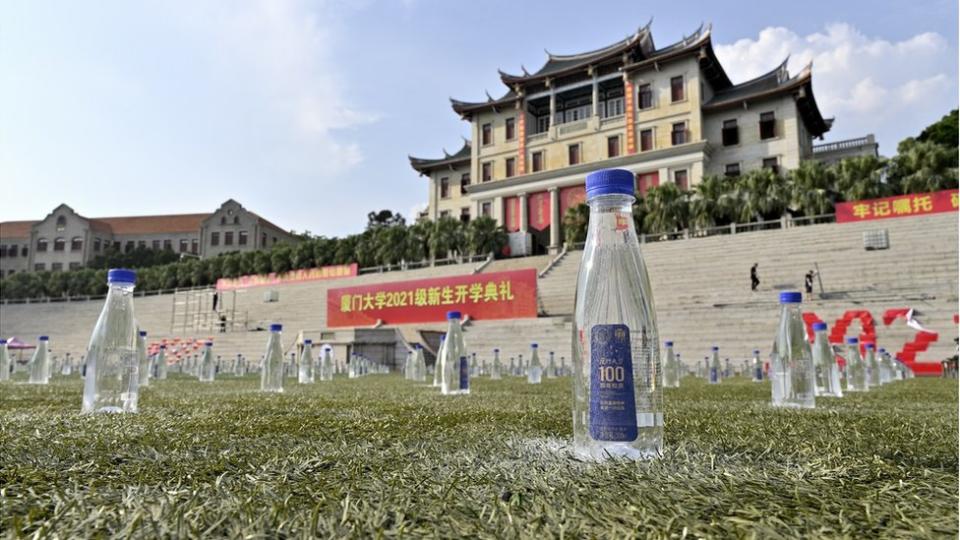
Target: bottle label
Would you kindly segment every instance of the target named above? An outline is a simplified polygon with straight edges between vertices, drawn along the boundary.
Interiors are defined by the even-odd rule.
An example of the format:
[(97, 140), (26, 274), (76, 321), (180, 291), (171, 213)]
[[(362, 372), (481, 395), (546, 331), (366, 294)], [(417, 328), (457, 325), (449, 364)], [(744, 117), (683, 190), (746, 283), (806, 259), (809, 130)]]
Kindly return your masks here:
[(710, 383), (714, 383), (718, 382), (718, 372), (717, 368), (710, 368)]
[(466, 357), (461, 357), (459, 364), (459, 390), (465, 390), (469, 389), (469, 367), (468, 362)]
[(756, 380), (762, 380), (763, 378), (763, 372), (761, 367), (757, 367), (755, 370), (755, 376)]
[(591, 383), (589, 428), (592, 439), (600, 441), (634, 441), (638, 434), (629, 328), (621, 323), (611, 325), (595, 325), (591, 331), (591, 368), (590, 373)]

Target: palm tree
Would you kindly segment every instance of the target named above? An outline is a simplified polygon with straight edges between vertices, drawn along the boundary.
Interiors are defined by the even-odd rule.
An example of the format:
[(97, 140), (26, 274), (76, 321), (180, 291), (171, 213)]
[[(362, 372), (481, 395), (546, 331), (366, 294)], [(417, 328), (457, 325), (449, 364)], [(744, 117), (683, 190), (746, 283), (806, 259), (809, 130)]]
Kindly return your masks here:
[(378, 262), (382, 265), (391, 265), (396, 264), (403, 260), (407, 252), (408, 230), (404, 225), (395, 225), (393, 226), (385, 226), (378, 229), (375, 235), (377, 248), (376, 255)]
[(885, 166), (885, 162), (874, 156), (858, 156), (841, 160), (833, 168), (836, 179), (836, 189), (845, 201), (851, 201), (881, 197), (891, 194), (891, 186), (881, 181)]
[(756, 220), (771, 219), (781, 216), (786, 209), (787, 189), (783, 179), (769, 169), (755, 169), (739, 177), (736, 182), (737, 197), (739, 205), (735, 214), (739, 222), (745, 223)]
[(730, 178), (713, 175), (704, 177), (694, 188), (690, 201), (689, 222), (697, 228), (704, 228), (727, 224), (731, 221), (735, 200), (734, 183)]
[(929, 141), (918, 141), (912, 138), (907, 138), (898, 145), (898, 155), (893, 159), (891, 175), (903, 194), (932, 192), (947, 189), (956, 188), (958, 184), (958, 153), (957, 148), (951, 148)]
[(833, 171), (818, 161), (803, 161), (798, 168), (790, 171), (787, 178), (790, 192), (790, 208), (807, 216), (826, 214), (831, 212), (836, 195), (833, 189), (835, 184)]
[(486, 216), (482, 216), (470, 222), (466, 228), (466, 242), (471, 253), (479, 255), (493, 253), (499, 253), (508, 242), (508, 238), (506, 233), (503, 228), (499, 226), (493, 218)]
[(569, 247), (581, 243), (585, 242), (586, 238), (590, 212), (588, 204), (582, 203), (575, 206), (568, 208), (563, 218), (563, 222), (565, 241)]
[(432, 222), (426, 220), (422, 220), (415, 223), (409, 227), (408, 232), (406, 250), (406, 260), (411, 261), (420, 261), (428, 258), (430, 251), (430, 240), (434, 227)]
[(462, 253), (465, 241), (463, 231), (462, 223), (458, 220), (448, 216), (440, 218), (434, 222), (433, 229), (429, 239), (431, 259), (445, 258), (454, 253)]
[(689, 209), (688, 198), (686, 193), (682, 191), (673, 183), (667, 183), (647, 190), (645, 201), (646, 215), (643, 222), (645, 230), (651, 233), (672, 232), (685, 228), (688, 219)]

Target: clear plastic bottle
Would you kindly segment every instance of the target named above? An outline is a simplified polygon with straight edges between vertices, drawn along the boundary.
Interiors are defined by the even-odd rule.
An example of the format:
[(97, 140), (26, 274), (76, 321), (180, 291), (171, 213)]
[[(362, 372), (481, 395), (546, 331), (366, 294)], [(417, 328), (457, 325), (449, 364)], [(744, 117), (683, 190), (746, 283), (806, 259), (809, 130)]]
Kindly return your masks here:
[(6, 339), (0, 339), (0, 381), (9, 381), (10, 379), (11, 364), (9, 356), (7, 341)]
[(548, 365), (546, 369), (546, 378), (557, 378), (557, 367), (555, 361), (555, 355), (553, 351), (548, 352)]
[(866, 354), (865, 362), (867, 370), (868, 384), (870, 388), (878, 387), (881, 385), (880, 380), (880, 367), (877, 359), (875, 347), (874, 343), (864, 343)]
[(664, 350), (662, 354), (663, 378), (663, 384), (664, 388), (678, 388), (680, 385), (680, 369), (677, 358), (673, 349), (673, 341), (664, 341)]
[(575, 451), (600, 460), (609, 456), (622, 456), (635, 459), (657, 457), (663, 452), (663, 409), (658, 347), (659, 343), (652, 292), (633, 222), (632, 209), (635, 179), (633, 173), (623, 170), (600, 170), (587, 176), (586, 189), (590, 213), (588, 232), (577, 281), (572, 353), (574, 394), (573, 426)]
[(561, 355), (560, 358), (560, 376), (567, 376), (567, 369), (565, 361), (565, 356)]
[(729, 358), (725, 358), (724, 361), (723, 378), (725, 379), (732, 378), (732, 374), (730, 360)]
[(810, 408), (815, 407), (815, 371), (812, 355), (800, 309), (802, 294), (798, 292), (780, 292), (779, 297), (781, 306), (777, 334), (772, 348), (770, 374), (772, 390), (772, 404), (779, 407)]
[(441, 380), (441, 393), (445, 395), (469, 394), (469, 367), (467, 353), (460, 324), (461, 316), (460, 311), (451, 311), (447, 313), (448, 327), (445, 342), (446, 346), (442, 348), (443, 352), (440, 358), (440, 364), (442, 373)]
[(33, 354), (29, 364), (30, 367), (28, 383), (33, 384), (49, 384), (49, 374), (48, 364), (50, 360), (48, 349), (48, 336), (39, 336), (37, 346)]
[(167, 361), (165, 357), (166, 349), (166, 344), (161, 344), (155, 359), (156, 369), (156, 378), (159, 380), (163, 380), (167, 379), (167, 374), (168, 370)]
[(531, 356), (527, 370), (527, 380), (528, 384), (541, 384), (543, 372), (543, 369), (539, 360), (538, 349), (538, 343), (531, 343)]
[(508, 370), (508, 375), (513, 376), (515, 375), (516, 369), (515, 362), (515, 358), (511, 355)]
[(150, 359), (147, 354), (146, 343), (147, 332), (142, 330), (138, 331), (137, 342), (138, 374), (138, 384), (140, 388), (148, 386), (150, 377)]
[(303, 339), (303, 349), (299, 361), (298, 380), (299, 384), (311, 384), (315, 382), (314, 367), (314, 360), (312, 352), (312, 339)]
[(526, 377), (526, 366), (524, 362), (523, 354), (519, 352), (518, 356), (518, 360), (516, 372), (514, 375), (518, 377)]
[(435, 359), (432, 386), (437, 388), (441, 387), (442, 381), (442, 371), (441, 358), (445, 355), (446, 341), (446, 334), (440, 336), (440, 345)]
[(493, 348), (493, 355), (494, 355), (490, 374), (490, 378), (496, 380), (501, 379), (501, 371), (500, 348)]
[(473, 377), (478, 375), (478, 370), (479, 368), (477, 362), (477, 356), (474, 351), (470, 356), (470, 376)]
[(711, 348), (711, 355), (708, 370), (708, 380), (709, 384), (720, 384), (722, 380), (722, 375), (719, 357), (719, 349), (716, 345)]
[(752, 377), (752, 382), (763, 382), (763, 363), (760, 359), (760, 352), (757, 348), (753, 351), (753, 355), (750, 366)]
[(202, 382), (215, 382), (216, 376), (216, 365), (212, 349), (213, 343), (212, 341), (205, 341), (198, 372), (198, 379)]
[(283, 393), (283, 379), (284, 359), (282, 349), (282, 325), (274, 323), (270, 325), (270, 333), (261, 369), (261, 391), (266, 392)]
[(842, 392), (839, 367), (831, 346), (828, 340), (826, 323), (816, 321), (812, 326), (814, 333), (814, 342), (812, 350), (813, 357), (817, 372), (817, 395), (828, 397), (842, 397)]
[(880, 347), (877, 352), (878, 356), (878, 362), (880, 366), (880, 381), (881, 385), (887, 384), (893, 380), (893, 369), (892, 362), (889, 355), (885, 349), (885, 348)]
[(86, 413), (107, 412), (119, 412), (134, 413), (138, 411), (139, 379), (136, 351), (137, 328), (135, 320), (133, 294), (137, 275), (133, 270), (111, 269), (108, 273), (108, 291), (104, 307), (94, 328), (87, 350), (82, 411)]
[(867, 368), (860, 354), (858, 337), (850, 337), (846, 339), (847, 347), (846, 367), (847, 377), (847, 392), (865, 392), (869, 390), (869, 385), (867, 377)]
[(332, 354), (331, 346), (326, 346), (322, 348), (322, 354), (320, 366), (320, 381), (332, 381), (334, 374), (334, 364)]

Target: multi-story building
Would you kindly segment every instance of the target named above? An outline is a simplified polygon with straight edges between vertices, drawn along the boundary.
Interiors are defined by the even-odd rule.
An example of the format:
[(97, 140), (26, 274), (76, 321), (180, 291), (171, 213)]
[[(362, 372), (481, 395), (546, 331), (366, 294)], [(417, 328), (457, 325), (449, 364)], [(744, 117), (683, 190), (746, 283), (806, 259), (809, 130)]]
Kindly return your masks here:
[(66, 204), (61, 204), (40, 221), (17, 221), (0, 223), (0, 278), (27, 271), (55, 271), (81, 268), (111, 247), (122, 252), (132, 251), (139, 246), (205, 258), (229, 252), (268, 249), (278, 242), (295, 242), (297, 237), (243, 207), (232, 199), (224, 202), (214, 213), (94, 218), (83, 217)]
[(427, 218), (434, 219), (447, 215), (467, 220), (472, 216), (490, 215), (512, 233), (529, 233), (535, 251), (558, 250), (561, 244), (560, 222), (565, 210), (585, 200), (584, 177), (591, 170), (610, 167), (624, 168), (635, 172), (638, 193), (670, 181), (685, 189), (695, 186), (704, 175), (737, 175), (752, 168), (791, 169), (813, 156), (812, 140), (829, 131), (833, 120), (822, 117), (813, 94), (810, 64), (791, 77), (785, 63), (754, 79), (734, 85), (721, 66), (712, 48), (710, 27), (703, 27), (676, 43), (657, 48), (648, 24), (626, 39), (594, 51), (570, 55), (549, 54), (546, 63), (535, 73), (499, 74), (508, 91), (501, 98), (477, 102), (451, 100), (454, 111), (471, 123), (471, 139), (458, 151), (438, 159), (409, 158), (413, 168), (430, 179)]

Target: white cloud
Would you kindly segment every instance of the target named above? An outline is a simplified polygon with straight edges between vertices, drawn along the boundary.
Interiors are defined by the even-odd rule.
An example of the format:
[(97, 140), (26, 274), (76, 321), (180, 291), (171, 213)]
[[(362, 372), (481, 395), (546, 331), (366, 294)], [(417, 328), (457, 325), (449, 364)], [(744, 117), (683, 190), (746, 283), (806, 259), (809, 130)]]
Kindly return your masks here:
[(817, 102), (824, 116), (837, 118), (829, 138), (834, 139), (877, 133), (885, 153), (891, 153), (900, 139), (912, 135), (956, 106), (956, 53), (940, 34), (929, 32), (921, 33), (900, 41), (892, 41), (866, 36), (849, 23), (828, 24), (823, 31), (802, 36), (785, 27), (769, 27), (761, 30), (756, 38), (741, 39), (731, 44), (717, 44), (715, 51), (734, 83), (752, 78), (768, 71), (790, 55), (788, 67), (794, 74), (809, 62), (813, 61), (813, 84)]

